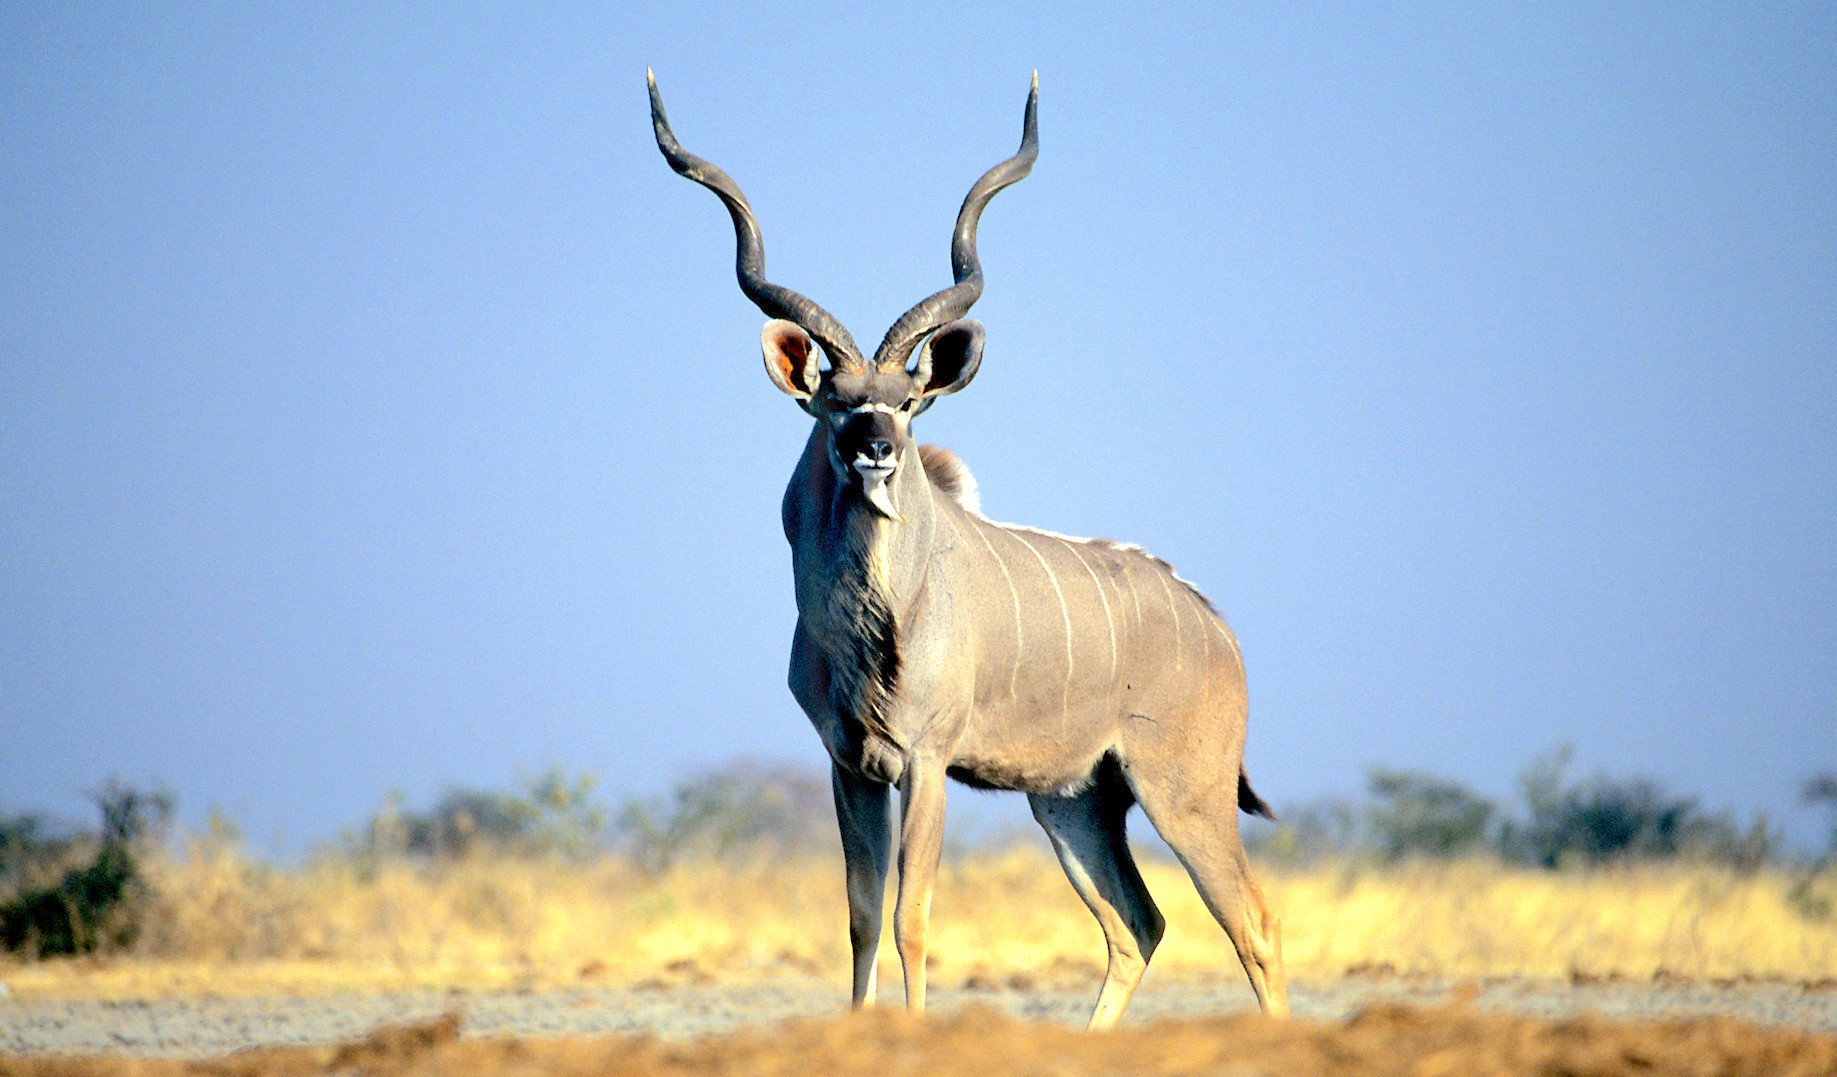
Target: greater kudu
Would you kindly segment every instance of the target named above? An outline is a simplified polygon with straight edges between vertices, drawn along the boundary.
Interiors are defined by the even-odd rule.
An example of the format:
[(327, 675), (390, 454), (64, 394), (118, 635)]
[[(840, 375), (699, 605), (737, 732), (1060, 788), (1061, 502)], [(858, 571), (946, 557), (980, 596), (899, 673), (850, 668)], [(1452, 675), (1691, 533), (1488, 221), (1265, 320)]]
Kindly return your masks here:
[(1165, 928), (1125, 843), (1125, 815), (1137, 802), (1176, 853), (1234, 946), (1264, 1010), (1287, 1011), (1279, 926), (1251, 875), (1237, 829), (1237, 809), (1268, 815), (1242, 769), (1247, 712), (1243, 670), (1235, 639), (1204, 597), (1162, 562), (1136, 547), (995, 523), (980, 514), (969, 472), (947, 450), (913, 446), (909, 423), (939, 398), (964, 388), (979, 368), (983, 326), (962, 318), (984, 287), (975, 245), (979, 215), (995, 193), (1027, 175), (1037, 155), (1037, 76), (1026, 106), (1020, 151), (979, 178), (962, 205), (951, 246), (955, 284), (914, 306), (891, 327), (870, 363), (841, 324), (810, 299), (765, 280), (761, 233), (740, 188), (720, 169), (683, 149), (669, 127), (654, 77), (649, 94), (656, 142), (674, 170), (719, 194), (735, 224), (739, 286), (770, 318), (761, 335), (767, 373), (816, 420), (782, 502), (782, 523), (792, 551), (798, 618), (792, 644), (789, 685), (828, 749), (845, 856), (855, 1004), (872, 1002), (891, 839), (889, 787), (901, 789), (896, 934), (910, 1010), (924, 1009), (927, 922), (942, 838), (946, 776), (982, 788), (1024, 791), (1074, 887), (1097, 918), (1108, 944), (1108, 970), (1090, 1021), (1093, 1028), (1117, 1022)]

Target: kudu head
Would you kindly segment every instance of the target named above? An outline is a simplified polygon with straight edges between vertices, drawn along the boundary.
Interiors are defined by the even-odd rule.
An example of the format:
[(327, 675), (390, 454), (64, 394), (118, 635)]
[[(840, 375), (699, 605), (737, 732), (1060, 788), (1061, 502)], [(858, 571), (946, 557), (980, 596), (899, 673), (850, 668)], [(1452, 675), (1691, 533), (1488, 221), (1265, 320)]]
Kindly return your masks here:
[(886, 485), (901, 467), (917, 458), (909, 422), (938, 398), (960, 390), (975, 377), (985, 336), (980, 323), (962, 317), (981, 295), (984, 281), (976, 250), (977, 223), (984, 208), (996, 192), (1027, 176), (1037, 156), (1037, 72), (1025, 108), (1022, 143), (1016, 155), (990, 169), (972, 186), (961, 207), (952, 242), (953, 285), (914, 305), (891, 326), (871, 361), (864, 359), (846, 328), (809, 298), (765, 280), (762, 235), (739, 185), (718, 167), (684, 150), (671, 131), (654, 77), (647, 72), (653, 127), (658, 147), (676, 172), (716, 192), (732, 216), (737, 242), (736, 270), (741, 290), (770, 317), (761, 335), (765, 364), (772, 382), (824, 425), (830, 463), (840, 483), (856, 490), (884, 516), (898, 519)]

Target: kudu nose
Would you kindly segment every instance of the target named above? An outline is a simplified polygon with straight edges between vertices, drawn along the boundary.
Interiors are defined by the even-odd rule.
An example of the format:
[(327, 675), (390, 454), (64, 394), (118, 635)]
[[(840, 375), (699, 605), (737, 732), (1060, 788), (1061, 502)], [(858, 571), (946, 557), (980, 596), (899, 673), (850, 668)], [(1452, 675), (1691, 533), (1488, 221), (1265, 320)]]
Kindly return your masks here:
[(864, 453), (873, 462), (882, 463), (893, 455), (893, 446), (888, 440), (870, 439), (864, 444)]

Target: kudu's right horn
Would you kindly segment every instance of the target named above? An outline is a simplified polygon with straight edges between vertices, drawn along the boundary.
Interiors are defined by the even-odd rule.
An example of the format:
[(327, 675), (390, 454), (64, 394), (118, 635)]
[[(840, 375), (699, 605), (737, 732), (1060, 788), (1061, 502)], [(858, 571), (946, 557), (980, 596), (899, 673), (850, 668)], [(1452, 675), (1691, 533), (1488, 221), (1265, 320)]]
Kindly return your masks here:
[(733, 179), (715, 165), (684, 150), (669, 126), (653, 72), (646, 68), (654, 135), (659, 148), (675, 172), (710, 189), (720, 197), (732, 216), (737, 241), (736, 272), (741, 289), (767, 316), (789, 320), (807, 331), (825, 351), (834, 369), (865, 370), (865, 363), (850, 333), (831, 314), (803, 295), (765, 280), (762, 233), (743, 193)]

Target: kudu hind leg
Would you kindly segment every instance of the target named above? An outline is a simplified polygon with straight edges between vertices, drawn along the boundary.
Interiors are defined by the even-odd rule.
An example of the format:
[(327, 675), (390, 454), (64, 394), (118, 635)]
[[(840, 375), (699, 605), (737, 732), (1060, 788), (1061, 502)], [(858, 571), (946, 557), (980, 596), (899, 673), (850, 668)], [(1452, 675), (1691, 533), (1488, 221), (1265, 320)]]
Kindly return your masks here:
[(1165, 922), (1142, 880), (1126, 842), (1124, 819), (1129, 806), (1126, 792), (1106, 791), (1101, 783), (1075, 796), (1029, 796), (1033, 813), (1046, 832), (1071, 883), (1102, 927), (1108, 950), (1107, 973), (1089, 1021), (1091, 1029), (1108, 1029), (1117, 1023), (1133, 995), (1164, 932)]
[(832, 785), (844, 852), (852, 960), (852, 1003), (857, 1008), (874, 1004), (877, 985), (877, 957), (882, 928), (891, 839), (889, 786), (855, 777), (838, 767), (832, 767)]
[(1159, 789), (1136, 787), (1136, 793), (1147, 815), (1185, 867), (1206, 906), (1230, 938), (1264, 1012), (1284, 1016), (1288, 1011), (1280, 921), (1271, 911), (1251, 873), (1237, 827), (1236, 782), (1198, 793), (1165, 783)]

